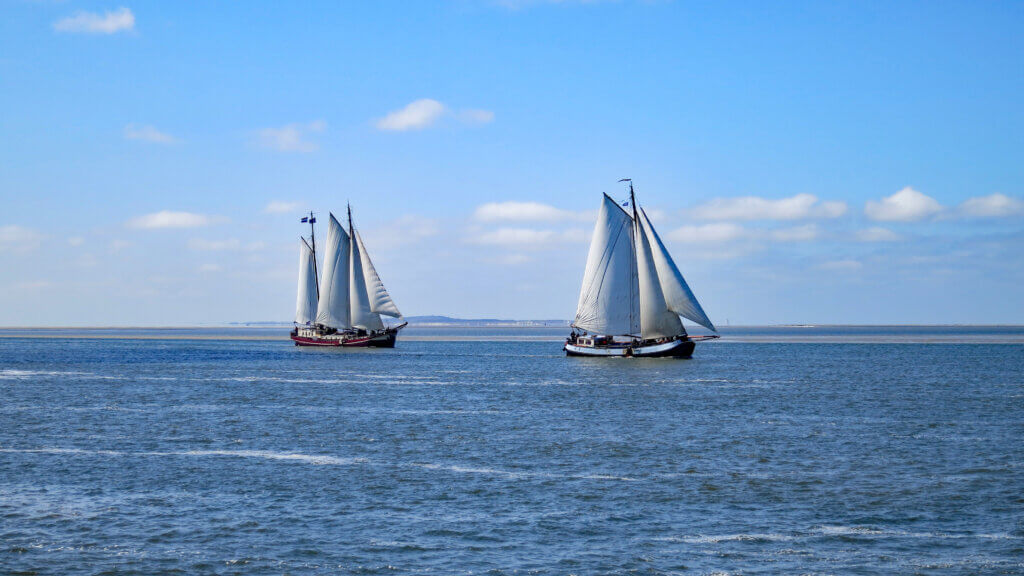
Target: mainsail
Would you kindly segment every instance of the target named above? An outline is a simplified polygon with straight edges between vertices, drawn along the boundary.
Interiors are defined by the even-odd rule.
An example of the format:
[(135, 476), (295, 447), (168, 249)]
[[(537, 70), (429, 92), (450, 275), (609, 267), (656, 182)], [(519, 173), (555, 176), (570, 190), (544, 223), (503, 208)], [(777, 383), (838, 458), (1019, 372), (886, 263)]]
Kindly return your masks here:
[(365, 282), (370, 311), (375, 313), (397, 318), (402, 317), (400, 313), (383, 284), (373, 265), (359, 232), (355, 230), (355, 236), (362, 262), (363, 277)]
[(299, 324), (308, 325), (315, 321), (318, 301), (316, 281), (314, 269), (314, 257), (311, 249), (305, 240), (301, 240), (299, 264), (298, 289), (295, 322)]
[(572, 326), (593, 334), (612, 335), (639, 335), (646, 339), (681, 336), (686, 334), (679, 315), (715, 331), (716, 330), (690, 289), (644, 211), (634, 204), (636, 220), (605, 194), (593, 235), (575, 320)]
[(715, 327), (704, 311), (689, 287), (642, 208), (638, 208), (638, 216), (643, 235), (650, 247), (653, 263), (657, 271), (664, 302), (669, 310), (713, 331), (717, 331)]
[(320, 297), (316, 317), (316, 323), (338, 329), (348, 329), (351, 325), (349, 299), (350, 260), (351, 244), (349, 236), (335, 217), (331, 213), (329, 223), (323, 266)]
[(370, 297), (368, 292), (364, 262), (368, 260), (361, 242), (357, 241), (354, 245), (351, 253), (350, 284), (350, 305), (352, 326), (370, 331), (383, 329), (383, 323), (379, 315), (372, 310)]
[(662, 290), (659, 272), (656, 266), (651, 244), (647, 235), (642, 233), (637, 225), (636, 249), (639, 283), (641, 328), (640, 332), (643, 339), (671, 337), (682, 335), (686, 333), (677, 314), (671, 311), (666, 304), (665, 296)]
[(597, 334), (624, 335), (639, 333), (640, 327), (637, 269), (633, 244), (632, 218), (613, 200), (605, 194), (598, 216), (593, 235), (575, 320), (572, 326)]

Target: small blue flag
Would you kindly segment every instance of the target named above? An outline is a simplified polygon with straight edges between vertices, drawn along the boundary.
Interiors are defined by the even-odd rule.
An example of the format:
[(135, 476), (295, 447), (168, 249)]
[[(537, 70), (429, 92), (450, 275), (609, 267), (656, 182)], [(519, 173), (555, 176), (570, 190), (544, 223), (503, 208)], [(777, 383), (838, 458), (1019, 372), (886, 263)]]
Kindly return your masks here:
[(309, 219), (308, 217), (304, 217), (301, 219), (301, 223), (306, 223), (310, 220)]
[(623, 206), (625, 206), (623, 207), (629, 206), (629, 201), (625, 201), (622, 205)]
[(315, 216), (314, 218), (310, 218), (309, 221), (311, 223), (316, 223), (316, 221)]

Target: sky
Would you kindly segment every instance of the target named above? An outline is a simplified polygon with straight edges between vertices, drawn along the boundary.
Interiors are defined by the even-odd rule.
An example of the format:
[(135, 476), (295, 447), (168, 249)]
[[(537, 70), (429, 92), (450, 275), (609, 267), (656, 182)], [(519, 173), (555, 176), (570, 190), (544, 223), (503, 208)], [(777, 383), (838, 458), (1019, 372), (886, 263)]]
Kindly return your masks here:
[(116, 2), (0, 0), (0, 326), (183, 325), (292, 320), (302, 213), (343, 215), (348, 201), (381, 278), (405, 315), (571, 320), (575, 312), (589, 240), (603, 191), (623, 201), (628, 194), (619, 178), (633, 178), (637, 194), (706, 312), (719, 325), (802, 323), (1024, 323), (1024, 28), (1024, 4), (1017, 2), (739, 2), (472, 0), (425, 2)]

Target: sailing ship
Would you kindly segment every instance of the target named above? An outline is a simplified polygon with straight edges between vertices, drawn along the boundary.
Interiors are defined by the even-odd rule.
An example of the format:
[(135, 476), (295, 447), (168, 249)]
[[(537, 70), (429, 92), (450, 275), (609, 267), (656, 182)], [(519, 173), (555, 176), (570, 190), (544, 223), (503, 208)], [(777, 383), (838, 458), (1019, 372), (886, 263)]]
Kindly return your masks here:
[(605, 193), (592, 239), (572, 333), (565, 342), (564, 349), (568, 356), (625, 357), (691, 357), (697, 341), (718, 338), (717, 334), (702, 336), (688, 336), (680, 318), (684, 317), (717, 333), (717, 331), (692, 292), (643, 209), (637, 205), (631, 179), (624, 179), (619, 182), (629, 182), (631, 213)]
[(311, 226), (310, 242), (300, 237), (299, 273), (295, 325), (290, 336), (297, 346), (394, 347), (398, 333), (407, 323), (389, 326), (384, 324), (382, 316), (403, 319), (401, 314), (385, 288), (374, 267), (361, 236), (352, 223), (351, 207), (348, 206), (348, 231), (330, 213), (321, 280), (317, 280), (317, 262), (314, 224), (316, 220), (312, 212), (301, 220)]

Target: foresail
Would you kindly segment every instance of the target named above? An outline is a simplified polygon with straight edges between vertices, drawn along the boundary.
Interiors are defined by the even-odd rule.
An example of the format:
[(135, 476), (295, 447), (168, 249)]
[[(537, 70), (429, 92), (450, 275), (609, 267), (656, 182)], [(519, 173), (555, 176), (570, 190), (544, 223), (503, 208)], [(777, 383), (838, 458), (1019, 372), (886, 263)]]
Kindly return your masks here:
[(652, 259), (657, 275), (665, 304), (669, 310), (711, 330), (716, 331), (715, 327), (705, 313), (671, 257), (644, 211), (639, 209), (639, 218), (644, 237), (650, 247)]
[(349, 236), (335, 217), (331, 213), (329, 220), (327, 239), (325, 248), (321, 283), (320, 285), (321, 293), (316, 315), (316, 323), (339, 329), (345, 329), (350, 327), (349, 299), (350, 261), (351, 244)]
[(659, 278), (651, 243), (646, 234), (638, 233), (636, 240), (637, 263), (639, 283), (641, 331), (642, 337), (646, 339), (678, 336), (685, 333), (678, 315), (668, 308)]
[(356, 238), (362, 262), (362, 268), (368, 296), (370, 311), (375, 313), (397, 318), (402, 317), (400, 313), (380, 279), (358, 231), (355, 232)]
[(573, 326), (594, 334), (618, 335), (637, 334), (640, 328), (637, 270), (634, 252), (632, 232), (632, 218), (613, 200), (605, 194), (599, 213), (592, 239), (579, 300), (577, 313)]
[(306, 242), (302, 239), (300, 249), (298, 287), (295, 322), (304, 325), (314, 323), (317, 308), (317, 291), (314, 267), (313, 253)]
[(350, 287), (350, 300), (351, 322), (352, 326), (370, 331), (383, 329), (383, 323), (379, 315), (372, 311), (364, 271), (364, 257), (361, 242), (356, 241), (351, 252), (350, 269), (351, 282)]

